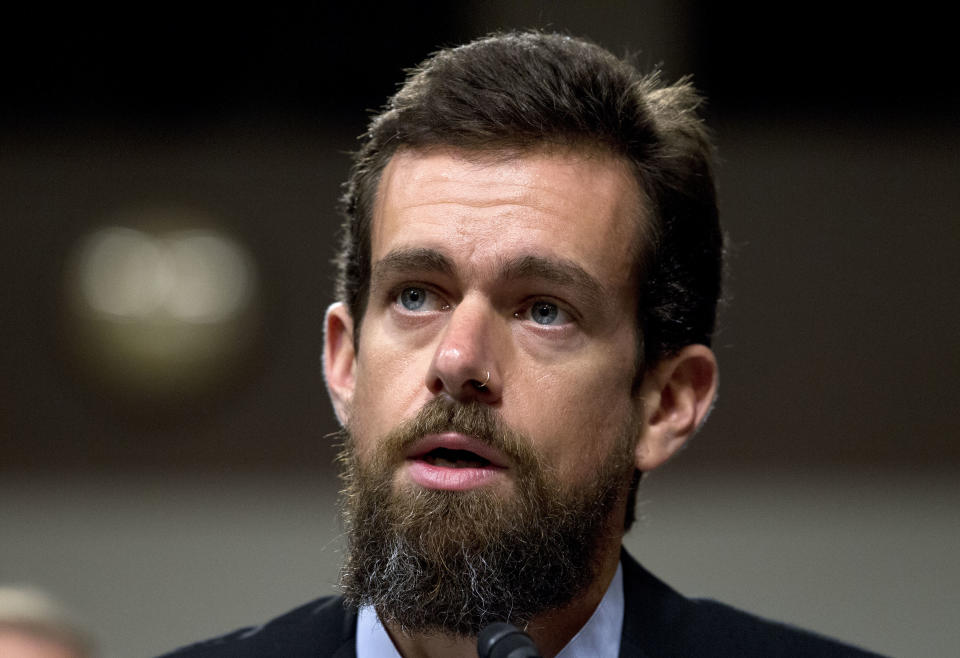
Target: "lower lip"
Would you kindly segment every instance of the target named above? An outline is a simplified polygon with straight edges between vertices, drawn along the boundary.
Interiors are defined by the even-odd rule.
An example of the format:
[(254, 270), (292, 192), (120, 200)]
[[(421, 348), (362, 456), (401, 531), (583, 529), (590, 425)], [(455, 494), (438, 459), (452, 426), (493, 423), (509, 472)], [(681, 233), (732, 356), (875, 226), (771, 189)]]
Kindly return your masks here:
[(411, 479), (420, 486), (430, 489), (458, 491), (473, 489), (489, 485), (501, 478), (505, 469), (494, 466), (458, 468), (445, 467), (433, 465), (421, 460), (414, 459), (407, 462), (407, 470)]

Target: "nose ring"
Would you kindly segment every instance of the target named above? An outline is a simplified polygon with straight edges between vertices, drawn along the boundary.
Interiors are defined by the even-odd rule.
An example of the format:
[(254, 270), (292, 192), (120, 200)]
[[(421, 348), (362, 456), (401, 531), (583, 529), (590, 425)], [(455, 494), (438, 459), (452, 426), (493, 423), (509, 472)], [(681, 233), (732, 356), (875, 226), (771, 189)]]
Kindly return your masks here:
[(473, 384), (476, 389), (481, 391), (486, 389), (491, 377), (489, 369), (486, 373), (486, 378), (482, 383), (475, 380), (474, 379)]

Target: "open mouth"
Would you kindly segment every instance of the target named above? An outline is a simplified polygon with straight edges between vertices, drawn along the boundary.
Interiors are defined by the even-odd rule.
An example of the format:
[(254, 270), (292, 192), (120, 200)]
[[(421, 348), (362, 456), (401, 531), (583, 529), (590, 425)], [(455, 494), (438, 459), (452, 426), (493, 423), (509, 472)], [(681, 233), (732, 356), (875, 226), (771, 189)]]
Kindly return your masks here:
[(427, 434), (410, 446), (406, 453), (407, 466), (405, 471), (414, 483), (428, 489), (462, 491), (504, 482), (503, 478), (507, 477), (510, 469), (510, 461), (489, 443), (459, 432), (445, 432), (437, 434)]
[(470, 451), (466, 450), (443, 448), (436, 448), (419, 457), (425, 462), (433, 466), (449, 468), (484, 468), (491, 465), (490, 461)]

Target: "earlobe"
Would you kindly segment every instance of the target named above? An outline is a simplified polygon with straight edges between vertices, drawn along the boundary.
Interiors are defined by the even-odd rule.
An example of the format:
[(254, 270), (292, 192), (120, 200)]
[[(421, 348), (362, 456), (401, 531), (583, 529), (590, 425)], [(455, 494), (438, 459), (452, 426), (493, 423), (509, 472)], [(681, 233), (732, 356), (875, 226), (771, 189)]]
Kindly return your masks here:
[(693, 435), (709, 413), (716, 394), (718, 375), (716, 359), (712, 351), (704, 345), (687, 345), (675, 355), (665, 359), (646, 373), (640, 394), (640, 400), (643, 423), (635, 454), (637, 468), (644, 472), (655, 469), (679, 451)]
[(353, 336), (353, 319), (345, 304), (339, 302), (333, 304), (328, 308), (325, 316), (324, 333), (323, 368), (326, 385), (339, 421), (343, 426), (347, 423), (349, 410), (355, 387), (355, 374), (356, 358)]

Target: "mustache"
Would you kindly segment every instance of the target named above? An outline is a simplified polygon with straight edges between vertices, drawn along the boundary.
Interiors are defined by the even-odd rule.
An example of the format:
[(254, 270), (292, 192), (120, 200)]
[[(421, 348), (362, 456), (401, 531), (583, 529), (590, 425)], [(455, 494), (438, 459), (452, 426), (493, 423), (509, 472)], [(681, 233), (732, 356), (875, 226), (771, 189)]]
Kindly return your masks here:
[(376, 451), (378, 461), (394, 462), (402, 458), (411, 445), (426, 435), (454, 432), (473, 437), (498, 451), (510, 460), (520, 473), (528, 473), (541, 467), (540, 460), (533, 448), (531, 440), (523, 434), (507, 426), (490, 406), (476, 401), (461, 403), (445, 398), (434, 398), (425, 404), (413, 418), (403, 422), (382, 439)]

